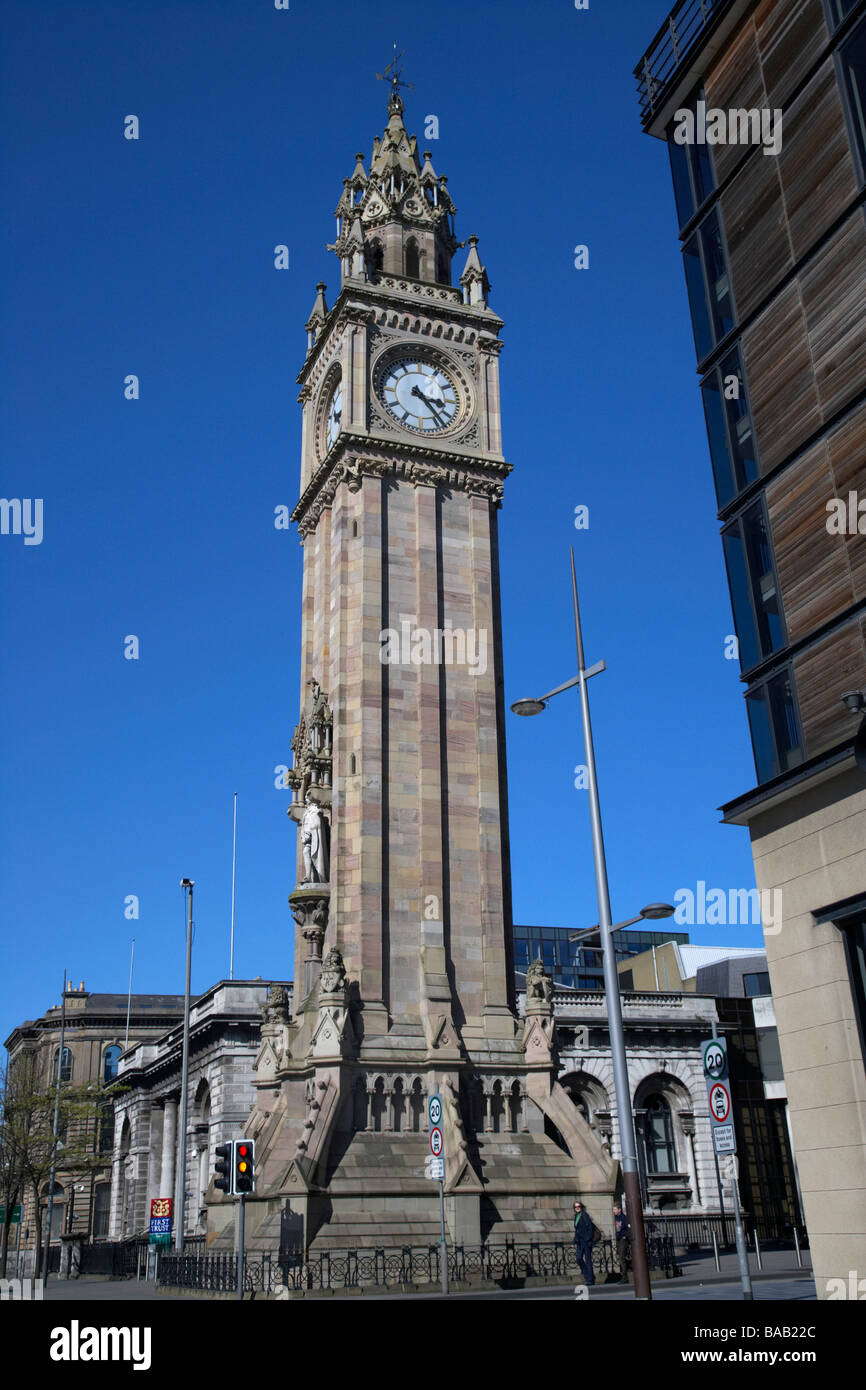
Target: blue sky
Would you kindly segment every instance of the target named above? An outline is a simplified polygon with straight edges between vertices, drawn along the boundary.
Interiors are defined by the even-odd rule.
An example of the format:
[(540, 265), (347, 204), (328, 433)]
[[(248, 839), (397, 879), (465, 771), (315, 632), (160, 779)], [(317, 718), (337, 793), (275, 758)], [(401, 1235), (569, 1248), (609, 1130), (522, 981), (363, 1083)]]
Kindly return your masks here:
[[(665, 147), (641, 134), (632, 68), (667, 12), (645, 0), (594, 0), (585, 13), (566, 3), (444, 3), (399, 9), (358, 0), (300, 3), (278, 12), (269, 0), (18, 3), (7, 4), (0, 83), (6, 225), (2, 233), (2, 495), (45, 499), (42, 545), (0, 536), (3, 748), (2, 869), (5, 948), (0, 1023), (4, 1032), (57, 1000), (64, 967), (94, 991), (125, 991), (131, 936), (136, 935), (136, 990), (181, 991), (184, 962), (182, 876), (196, 879), (195, 991), (227, 973), (233, 792), (239, 792), (236, 976), (289, 974), (294, 837), (272, 769), (286, 761), (297, 716), (300, 550), (295, 534), (273, 529), (274, 506), (297, 500), (300, 432), (296, 382), (316, 280), (326, 280), (333, 301), (338, 267), (326, 248), (343, 179), (385, 124), (386, 87), (375, 81), (397, 40), (406, 51), (406, 125), (421, 138), (427, 114), (440, 118), (432, 157), (458, 205), (458, 237), (476, 233), (505, 329), (502, 368), (504, 449), (514, 468), (500, 517), (507, 700), (553, 687), (575, 673), (568, 549), (575, 544), (589, 663), (605, 657), (609, 670), (590, 687), (615, 918), (699, 881), (728, 889), (755, 885), (746, 831), (720, 825), (716, 806), (755, 783), (737, 665), (724, 659), (724, 637), (732, 630)], [(541, 718), (507, 723), (515, 921), (583, 925), (596, 921), (586, 793), (573, 789), (573, 768), (583, 761), (576, 695), (561, 695)], [(761, 941), (759, 927), (693, 928), (693, 940), (742, 946)], [(275, 244), (290, 246), (291, 270), (274, 270)], [(124, 401), (123, 379), (138, 374), (142, 398)], [(123, 139), (124, 116), (139, 115), (140, 140)], [(573, 269), (574, 245), (590, 247), (589, 270)], [(123, 659), (125, 635), (140, 637), (140, 660)], [(576, 505), (590, 506), (589, 531), (573, 529)], [(123, 917), (128, 894), (140, 898), (139, 921)]]

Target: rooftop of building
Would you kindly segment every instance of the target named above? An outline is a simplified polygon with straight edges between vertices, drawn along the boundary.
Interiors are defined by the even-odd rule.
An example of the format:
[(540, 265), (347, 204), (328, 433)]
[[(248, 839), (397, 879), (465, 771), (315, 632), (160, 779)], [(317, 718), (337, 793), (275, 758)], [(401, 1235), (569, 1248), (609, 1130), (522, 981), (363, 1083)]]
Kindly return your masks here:
[(660, 136), (675, 107), (701, 79), (707, 58), (720, 50), (736, 24), (755, 0), (677, 0), (635, 68), (643, 129)]

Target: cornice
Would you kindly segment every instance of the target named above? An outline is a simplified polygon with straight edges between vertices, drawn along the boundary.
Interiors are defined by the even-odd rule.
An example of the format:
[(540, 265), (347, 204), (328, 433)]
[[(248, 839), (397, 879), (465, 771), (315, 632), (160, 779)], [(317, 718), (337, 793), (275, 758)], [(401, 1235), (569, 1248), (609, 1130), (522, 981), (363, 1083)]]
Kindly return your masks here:
[(291, 519), (297, 522), (302, 538), (314, 529), (323, 510), (331, 504), (341, 481), (345, 481), (350, 491), (359, 491), (364, 476), (378, 477), (393, 476), (419, 486), (443, 486), (485, 497), (497, 505), (501, 504), (504, 482), (514, 467), (505, 461), (441, 450), (432, 457), (427, 443), (395, 442), (344, 432), (340, 436), (332, 451), (319, 467), (292, 512)]

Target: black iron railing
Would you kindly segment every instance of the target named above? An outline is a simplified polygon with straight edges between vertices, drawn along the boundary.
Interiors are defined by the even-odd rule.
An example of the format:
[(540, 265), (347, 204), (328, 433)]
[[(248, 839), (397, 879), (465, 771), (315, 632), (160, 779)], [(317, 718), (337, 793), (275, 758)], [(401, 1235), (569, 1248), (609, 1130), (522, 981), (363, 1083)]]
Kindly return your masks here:
[[(270, 1253), (247, 1255), (244, 1264), (244, 1292), (254, 1294), (374, 1287), (439, 1286), (441, 1281), (440, 1246), (382, 1247), (366, 1250), (322, 1250), (307, 1257), (281, 1258)], [(568, 1242), (507, 1242), (502, 1244), (454, 1245), (447, 1250), (450, 1283), (472, 1283), (486, 1280), (504, 1284), (520, 1282), (532, 1277), (559, 1278), (569, 1281), (582, 1279), (573, 1244)], [(228, 1252), (209, 1255), (162, 1256), (158, 1276), (160, 1285), (229, 1294), (237, 1289), (237, 1254)], [(662, 1234), (648, 1241), (650, 1266), (668, 1277), (679, 1275), (672, 1239)], [(593, 1268), (597, 1284), (621, 1275), (612, 1242), (606, 1239), (593, 1246)]]
[(677, 0), (664, 24), (655, 37), (634, 71), (638, 86), (642, 120), (645, 126), (649, 123), (664, 91), (697, 42), (708, 28), (729, 8), (734, 0)]

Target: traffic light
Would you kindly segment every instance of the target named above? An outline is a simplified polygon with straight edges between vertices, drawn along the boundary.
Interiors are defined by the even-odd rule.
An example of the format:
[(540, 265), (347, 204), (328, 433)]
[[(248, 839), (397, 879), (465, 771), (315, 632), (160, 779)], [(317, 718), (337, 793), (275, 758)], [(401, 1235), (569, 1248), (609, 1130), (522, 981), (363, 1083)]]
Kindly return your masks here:
[(234, 1143), (230, 1142), (216, 1146), (215, 1152), (216, 1156), (214, 1185), (218, 1190), (231, 1194), (234, 1190), (232, 1184), (232, 1168)]
[(238, 1196), (253, 1192), (255, 1177), (255, 1141), (247, 1139), (243, 1139), (234, 1143), (234, 1191)]

